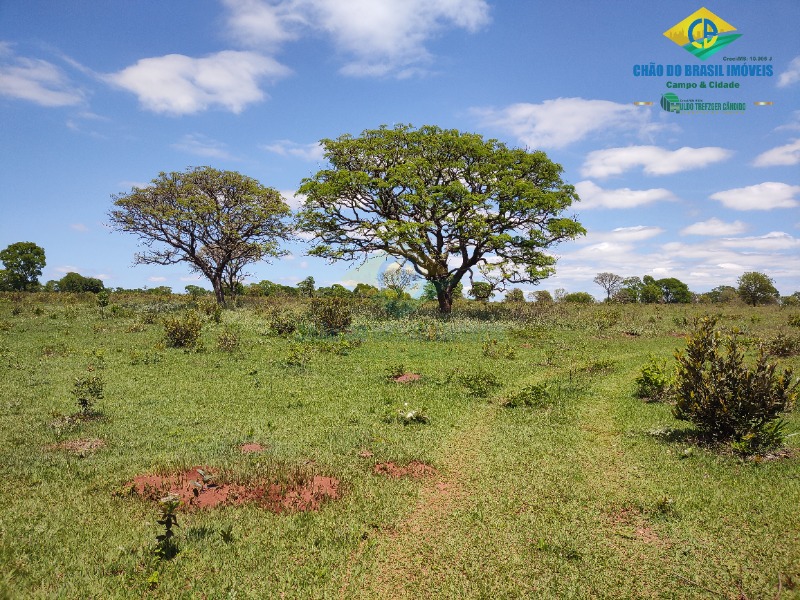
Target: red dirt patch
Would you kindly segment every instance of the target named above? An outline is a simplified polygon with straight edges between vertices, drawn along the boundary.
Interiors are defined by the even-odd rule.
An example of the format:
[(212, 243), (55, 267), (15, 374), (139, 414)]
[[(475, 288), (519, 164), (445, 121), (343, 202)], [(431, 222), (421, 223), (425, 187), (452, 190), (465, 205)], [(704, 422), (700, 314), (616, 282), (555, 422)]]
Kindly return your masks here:
[(247, 443), (240, 445), (240, 450), (242, 454), (250, 454), (259, 453), (264, 451), (264, 447), (258, 443), (253, 442), (251, 443)]
[(419, 374), (409, 372), (392, 378), (394, 382), (399, 383), (409, 383), (417, 381), (421, 379), (421, 375)]
[(126, 486), (135, 494), (148, 500), (157, 501), (170, 493), (180, 498), (182, 508), (191, 509), (211, 508), (221, 506), (235, 506), (247, 503), (253, 503), (273, 512), (278, 513), (289, 511), (314, 511), (319, 509), (324, 501), (340, 498), (339, 479), (317, 475), (307, 480), (300, 482), (280, 484), (261, 483), (246, 484), (203, 482), (203, 475), (198, 471), (209, 472), (202, 467), (196, 467), (182, 473), (164, 476), (156, 475), (142, 475), (135, 478)]
[(379, 463), (374, 466), (374, 473), (384, 475), (394, 478), (410, 477), (416, 479), (437, 475), (437, 471), (431, 466), (419, 461), (412, 461), (406, 465), (400, 466), (392, 462)]
[(103, 439), (96, 439), (71, 440), (49, 445), (44, 448), (47, 450), (63, 450), (79, 456), (84, 457), (92, 453), (101, 448), (106, 446), (106, 443)]

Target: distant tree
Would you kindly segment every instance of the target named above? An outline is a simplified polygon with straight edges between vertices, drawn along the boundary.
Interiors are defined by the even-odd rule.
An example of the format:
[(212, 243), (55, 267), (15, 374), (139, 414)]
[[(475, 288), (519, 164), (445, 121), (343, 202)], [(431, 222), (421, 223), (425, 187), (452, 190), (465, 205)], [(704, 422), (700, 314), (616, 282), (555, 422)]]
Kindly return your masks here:
[(593, 280), (594, 282), (605, 290), (607, 295), (606, 301), (611, 301), (612, 297), (621, 289), (624, 284), (624, 280), (621, 276), (608, 272), (603, 272), (597, 274)]
[(187, 294), (195, 298), (205, 295), (210, 294), (209, 290), (199, 286), (190, 284), (190, 285), (185, 286), (185, 290)]
[(42, 275), (42, 270), (46, 263), (44, 249), (32, 242), (17, 242), (10, 245), (0, 252), (0, 258), (5, 268), (0, 271), (0, 289), (7, 289), (13, 291), (31, 291), (37, 289), (39, 284), (38, 277)]
[[(424, 284), (420, 299), (424, 301), (433, 301), (437, 300), (437, 293), (435, 285), (432, 282), (428, 281)], [(452, 299), (455, 300), (464, 298), (463, 287), (463, 283), (459, 282), (452, 291)]]
[(569, 293), (564, 296), (563, 301), (568, 303), (587, 304), (593, 304), (595, 301), (594, 297), (590, 294), (586, 292), (572, 292), (574, 293)]
[(663, 278), (654, 282), (661, 290), (662, 298), (665, 303), (690, 303), (693, 297), (687, 285), (676, 278)]
[(135, 256), (135, 263), (169, 265), (183, 262), (210, 279), (218, 303), (225, 304), (225, 281), (231, 282), (246, 264), (281, 255), (280, 242), (289, 238), (291, 232), (284, 222), (291, 212), (278, 190), (265, 187), (255, 180), (232, 171), (221, 171), (208, 167), (189, 168), (184, 172), (162, 173), (145, 188), (134, 187), (131, 192), (113, 196), (115, 209), (108, 214), (114, 230), (135, 234), (149, 250)]
[(58, 291), (63, 292), (74, 292), (72, 293), (88, 292), (99, 293), (104, 289), (104, 285), (101, 279), (86, 277), (74, 272), (69, 272), (57, 282)]
[(537, 304), (552, 304), (554, 301), (553, 297), (548, 290), (537, 290), (529, 294), (531, 301)]
[(417, 129), (402, 125), (365, 131), (358, 137), (347, 135), (322, 141), (330, 167), (303, 181), (298, 191), (307, 197), (298, 219), (299, 228), (316, 236), (310, 254), (334, 260), (352, 260), (379, 250), (410, 264), (418, 275), (434, 284), (441, 313), (451, 312), (454, 288), (480, 265), (491, 261), (510, 283), (534, 283), (554, 273), (555, 257), (546, 250), (558, 243), (586, 233), (576, 220), (561, 216), (577, 198), (574, 187), (561, 181), (562, 167), (550, 161), (543, 152), (512, 149), (495, 140), (485, 140), (479, 135), (427, 126)]
[(653, 278), (649, 276), (645, 276), (643, 279), (643, 284), (639, 291), (639, 302), (650, 304), (663, 302), (663, 289), (657, 284)]
[(765, 274), (758, 272), (746, 272), (738, 278), (738, 292), (743, 301), (753, 306), (761, 304), (769, 304), (777, 302), (780, 296), (779, 291), (775, 288), (773, 280)]
[(358, 298), (370, 298), (376, 296), (380, 290), (376, 287), (369, 284), (363, 283), (358, 283), (355, 287), (353, 291), (353, 295)]
[(525, 298), (524, 294), (522, 290), (518, 288), (514, 288), (507, 292), (504, 298), (504, 302), (509, 302), (514, 303), (525, 302)]
[(468, 295), (472, 296), (476, 300), (486, 302), (495, 294), (493, 287), (489, 282), (478, 281), (473, 283)]
[(401, 295), (409, 290), (416, 279), (418, 278), (411, 267), (402, 266), (396, 262), (388, 266), (379, 276), (380, 285), (384, 288), (393, 290)]
[(728, 285), (714, 287), (708, 294), (709, 300), (714, 303), (729, 303), (737, 300), (739, 296), (736, 288)]
[(352, 292), (340, 284), (333, 284), (329, 287), (321, 287), (316, 290), (316, 296), (321, 297), (326, 297), (349, 298), (353, 296)]
[(556, 288), (554, 291), (554, 302), (559, 303), (559, 302), (563, 302), (566, 295), (567, 294), (566, 289), (562, 288)]
[(620, 302), (631, 302), (636, 303), (641, 301), (641, 292), (644, 285), (642, 279), (637, 276), (623, 278), (622, 286), (617, 294)]
[(146, 290), (147, 293), (153, 295), (172, 295), (172, 288), (169, 286), (155, 286), (157, 287), (150, 288)]
[(781, 305), (786, 306), (790, 306), (795, 307), (800, 306), (800, 291), (797, 291), (792, 294), (788, 296), (781, 297)]
[(313, 297), (315, 292), (315, 281), (313, 276), (308, 276), (297, 284), (296, 286), (301, 296), (309, 298)]

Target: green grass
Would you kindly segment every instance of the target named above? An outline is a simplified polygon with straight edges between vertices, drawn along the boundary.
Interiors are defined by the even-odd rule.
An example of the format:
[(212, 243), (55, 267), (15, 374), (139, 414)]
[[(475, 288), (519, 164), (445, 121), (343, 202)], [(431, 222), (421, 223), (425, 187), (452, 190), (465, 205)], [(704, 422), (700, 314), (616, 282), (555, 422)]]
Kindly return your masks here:
[[(103, 316), (93, 303), (60, 302), (42, 295), (0, 301), (0, 588), (0, 598), (232, 597), (243, 598), (456, 597), (775, 598), (800, 597), (799, 434), (786, 439), (794, 458), (754, 461), (692, 445), (679, 434), (689, 426), (672, 419), (669, 406), (634, 399), (634, 379), (650, 354), (668, 359), (697, 314), (722, 311), (721, 323), (753, 341), (800, 333), (787, 322), (796, 311), (740, 307), (560, 307), (526, 312), (509, 321), (460, 316), (444, 321), (423, 317), (391, 322), (358, 315), (345, 339), (353, 342), (344, 355), (330, 351), (336, 344), (312, 336), (276, 337), (257, 307), (224, 312), (222, 324), (205, 323), (200, 352), (163, 348), (159, 316), (177, 308), (164, 303), (145, 307), (132, 301)], [(298, 472), (339, 477), (344, 496), (313, 513), (274, 514), (251, 505), (178, 514), (178, 554), (170, 561), (155, 558), (157, 507), (124, 493), (123, 485), (137, 474), (176, 471), (196, 465), (207, 466), (224, 480), (285, 479)], [(105, 380), (104, 398), (95, 404), (102, 417), (65, 425), (63, 417), (79, 411), (71, 391), (75, 378), (89, 374)], [(376, 462), (431, 463), (439, 475), (425, 480), (389, 479), (372, 473)], [(528, 387), (546, 384), (547, 396), (532, 407), (505, 408), (502, 400)], [(52, 448), (58, 441), (99, 438), (107, 445), (83, 457)], [(405, 406), (427, 413), (429, 423), (404, 425), (389, 417)], [(481, 398), (463, 383), (489, 375), (502, 383)], [(387, 381), (387, 373), (399, 366), (423, 378), (405, 386)], [(217, 338), (227, 327), (241, 338), (238, 351), (218, 350)], [(250, 440), (264, 445), (264, 453), (242, 456), (237, 446)], [(287, 365), (292, 347), (306, 349), (300, 365)], [(800, 431), (797, 410), (786, 417), (790, 435)], [(800, 359), (781, 359), (798, 370)]]

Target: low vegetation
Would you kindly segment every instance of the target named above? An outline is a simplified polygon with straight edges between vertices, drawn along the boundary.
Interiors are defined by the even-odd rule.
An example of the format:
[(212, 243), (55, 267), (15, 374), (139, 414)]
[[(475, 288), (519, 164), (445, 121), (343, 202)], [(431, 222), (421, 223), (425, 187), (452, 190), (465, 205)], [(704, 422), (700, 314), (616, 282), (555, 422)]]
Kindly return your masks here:
[[(438, 305), (411, 304), (404, 318), (393, 318), (371, 291), (369, 296), (322, 303), (308, 297), (239, 296), (232, 309), (205, 311), (202, 297), (110, 292), (107, 306), (99, 306), (95, 294), (6, 293), (0, 301), (0, 598), (342, 597), (555, 597), (791, 598), (800, 593), (800, 544), (796, 502), (800, 463), (800, 414), (794, 405), (798, 308), (773, 304), (667, 305), (454, 301), (452, 315), (438, 318)], [(144, 475), (164, 480), (186, 472), (213, 473), (214, 481), (181, 481), (190, 501), (176, 500), (168, 488), (132, 491), (131, 482)], [(336, 493), (320, 504), (312, 502), (317, 483), (337, 481)], [(214, 509), (191, 502), (192, 485), (203, 499), (230, 492)]]

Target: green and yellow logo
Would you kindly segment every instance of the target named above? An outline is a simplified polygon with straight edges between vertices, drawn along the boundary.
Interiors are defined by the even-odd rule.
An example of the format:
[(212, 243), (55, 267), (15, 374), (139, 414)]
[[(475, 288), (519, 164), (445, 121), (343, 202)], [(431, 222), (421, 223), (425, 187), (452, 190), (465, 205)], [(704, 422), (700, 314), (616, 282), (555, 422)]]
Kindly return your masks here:
[(706, 59), (727, 46), (742, 35), (734, 33), (737, 29), (710, 11), (703, 7), (663, 33), (665, 36), (694, 55), (701, 60)]

